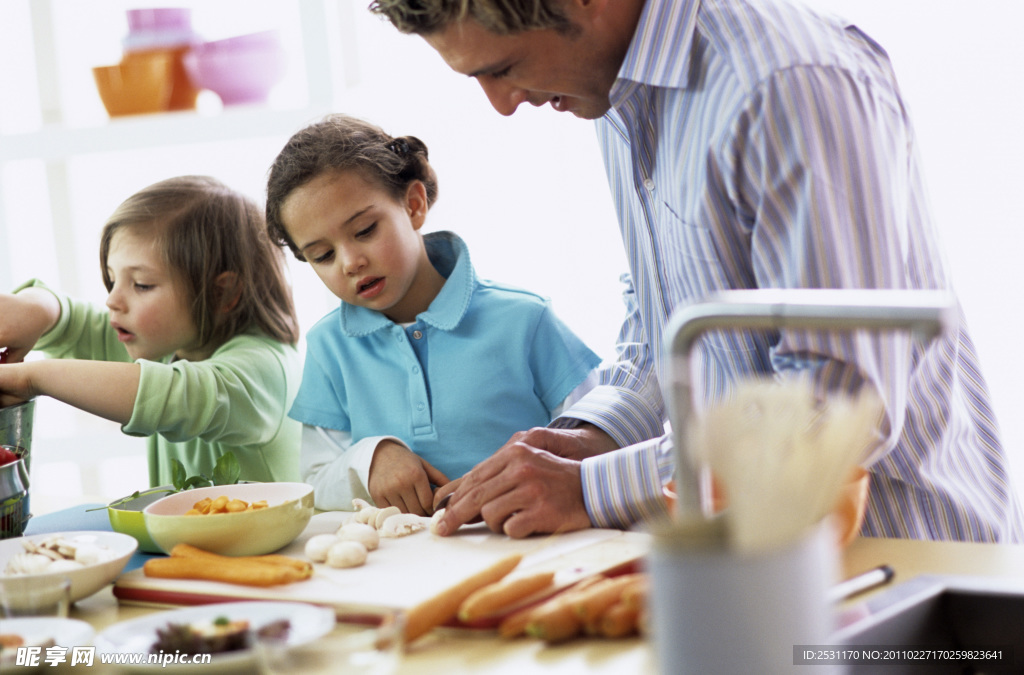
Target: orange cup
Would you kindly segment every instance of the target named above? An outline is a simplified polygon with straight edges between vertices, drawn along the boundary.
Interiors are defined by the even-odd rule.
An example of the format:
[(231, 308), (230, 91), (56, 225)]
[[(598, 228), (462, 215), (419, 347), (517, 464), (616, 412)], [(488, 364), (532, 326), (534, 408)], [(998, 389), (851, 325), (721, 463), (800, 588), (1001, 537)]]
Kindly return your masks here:
[(157, 112), (167, 110), (172, 88), (172, 79), (173, 57), (166, 53), (151, 53), (144, 57), (129, 59), (115, 65), (93, 67), (93, 74), (100, 97), (110, 117)]
[(170, 111), (187, 110), (195, 110), (199, 89), (192, 84), (184, 65), (184, 56), (192, 48), (188, 44), (172, 48), (126, 52), (122, 59), (122, 63), (137, 61), (144, 61), (163, 55), (169, 56), (172, 60), (171, 71), (171, 89), (168, 102), (165, 109)]

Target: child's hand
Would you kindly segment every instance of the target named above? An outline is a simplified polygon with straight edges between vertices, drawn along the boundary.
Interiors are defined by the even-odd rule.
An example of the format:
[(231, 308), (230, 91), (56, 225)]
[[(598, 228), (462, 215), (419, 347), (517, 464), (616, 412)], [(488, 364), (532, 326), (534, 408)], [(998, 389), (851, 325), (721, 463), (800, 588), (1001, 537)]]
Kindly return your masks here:
[(56, 324), (60, 316), (60, 305), (56, 297), (48, 291), (38, 288), (27, 288), (16, 294), (0, 293), (0, 347), (7, 348), (7, 362), (13, 363), (22, 361), (41, 336)]
[(30, 399), (34, 394), (29, 391), (30, 386), (28, 380), (25, 376), (25, 371), (27, 364), (0, 365), (0, 408), (18, 404)]
[(393, 505), (405, 512), (423, 516), (429, 515), (433, 509), (433, 495), (431, 484), (442, 485), (448, 482), (448, 478), (429, 463), (402, 445), (386, 439), (377, 445), (369, 472), (368, 490), (376, 505), (381, 508)]

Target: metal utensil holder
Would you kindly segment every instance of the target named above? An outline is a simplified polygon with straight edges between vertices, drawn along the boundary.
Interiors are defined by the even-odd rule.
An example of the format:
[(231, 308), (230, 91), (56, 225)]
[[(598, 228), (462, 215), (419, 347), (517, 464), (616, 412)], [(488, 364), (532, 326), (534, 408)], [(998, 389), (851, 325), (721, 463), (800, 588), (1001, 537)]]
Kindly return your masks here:
[(709, 296), (706, 300), (677, 310), (670, 319), (665, 334), (666, 363), (669, 374), (663, 381), (663, 394), (667, 403), (674, 441), (676, 465), (677, 516), (684, 517), (707, 515), (702, 491), (702, 469), (695, 464), (689, 445), (687, 429), (695, 416), (690, 363), (692, 350), (699, 337), (707, 331), (726, 329), (764, 330), (785, 328), (826, 331), (877, 330), (905, 330), (924, 341), (932, 340), (955, 322), (956, 303), (952, 295), (944, 291), (861, 289), (758, 289), (720, 292)]

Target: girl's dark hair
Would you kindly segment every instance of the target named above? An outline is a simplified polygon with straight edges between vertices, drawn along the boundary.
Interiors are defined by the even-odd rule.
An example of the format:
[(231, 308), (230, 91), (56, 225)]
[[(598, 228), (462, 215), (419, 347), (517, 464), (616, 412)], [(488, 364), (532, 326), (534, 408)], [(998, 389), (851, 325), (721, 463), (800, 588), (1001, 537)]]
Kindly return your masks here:
[(433, 206), (438, 196), (437, 177), (428, 160), (428, 149), (422, 141), (412, 136), (392, 137), (373, 124), (342, 114), (334, 114), (304, 128), (292, 136), (273, 163), (268, 174), (266, 213), (267, 230), (272, 241), (289, 248), (298, 260), (306, 261), (287, 231), (281, 215), (283, 204), (292, 192), (325, 172), (355, 170), (365, 179), (381, 186), (398, 202), (404, 201), (409, 185), (416, 180), (424, 184), (429, 207)]
[[(204, 176), (182, 176), (161, 181), (141, 190), (124, 201), (109, 218), (102, 231), (100, 250), (101, 273), (108, 292), (114, 287), (108, 268), (108, 257), (113, 236), (122, 229), (154, 237), (166, 262), (187, 296), (202, 346), (219, 346), (236, 335), (256, 329), (283, 343), (296, 344), (299, 335), (298, 322), (289, 285), (285, 277), (284, 257), (267, 236), (263, 214), (255, 202), (213, 178)], [(219, 311), (225, 304), (224, 294), (239, 294), (239, 299), (225, 315)], [(233, 281), (224, 288), (215, 282), (224, 272), (233, 275)]]

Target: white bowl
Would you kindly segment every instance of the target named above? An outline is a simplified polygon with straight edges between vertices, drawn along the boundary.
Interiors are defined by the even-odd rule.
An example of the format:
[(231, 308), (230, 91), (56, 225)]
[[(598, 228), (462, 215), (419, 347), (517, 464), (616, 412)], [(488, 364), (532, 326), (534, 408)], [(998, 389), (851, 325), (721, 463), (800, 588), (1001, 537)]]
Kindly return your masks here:
[[(188, 490), (164, 497), (145, 508), (143, 512), (146, 527), (151, 538), (167, 554), (177, 543), (186, 543), (207, 551), (233, 556), (259, 555), (273, 552), (292, 542), (305, 528), (313, 513), (313, 487), (304, 483), (272, 482), (215, 486)], [(222, 495), (232, 499), (240, 499), (250, 503), (266, 499), (268, 508), (240, 512), (208, 515), (184, 515), (197, 502), (207, 497), (214, 499)]]
[(34, 574), (33, 577), (67, 577), (71, 580), (70, 601), (74, 602), (94, 594), (115, 580), (137, 549), (138, 543), (135, 538), (121, 533), (98, 531), (74, 531), (70, 532), (40, 534), (0, 541), (0, 585), (17, 584), (26, 577), (22, 575), (2, 575), (9, 559), (25, 550), (23, 543), (26, 539), (37, 543), (53, 537), (61, 537), (67, 539), (83, 539), (88, 538), (97, 545), (111, 551), (113, 555), (110, 560), (71, 570)]

